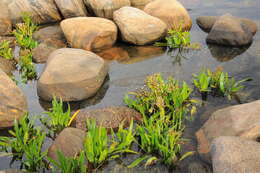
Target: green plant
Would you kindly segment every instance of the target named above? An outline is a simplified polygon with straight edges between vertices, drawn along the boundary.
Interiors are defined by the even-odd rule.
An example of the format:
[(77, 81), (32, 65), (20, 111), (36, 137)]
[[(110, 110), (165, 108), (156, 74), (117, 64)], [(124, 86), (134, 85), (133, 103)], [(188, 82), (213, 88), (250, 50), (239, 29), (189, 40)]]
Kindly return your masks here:
[(20, 57), (19, 62), (21, 74), (22, 81), (23, 83), (27, 83), (28, 80), (35, 79), (37, 77), (37, 73), (35, 69), (35, 67), (32, 61), (32, 58), (33, 56), (31, 52), (28, 52), (30, 53), (24, 55)]
[(194, 78), (193, 83), (197, 89), (198, 88), (201, 93), (206, 92), (211, 92), (212, 95), (216, 95), (225, 96), (230, 100), (234, 94), (235, 94), (239, 91), (245, 87), (241, 84), (252, 79), (247, 78), (239, 81), (236, 81), (234, 77), (229, 76), (228, 72), (223, 72), (221, 68), (217, 68), (213, 73), (210, 69), (204, 69), (197, 75), (193, 74)]
[(136, 153), (129, 148), (134, 140), (133, 127), (133, 121), (131, 121), (130, 126), (127, 130), (123, 129), (123, 124), (121, 124), (119, 128), (117, 133), (114, 133), (112, 129), (111, 130), (111, 138), (108, 137), (107, 130), (103, 127), (99, 126), (98, 128), (94, 120), (87, 120), (87, 126), (88, 132), (87, 132), (85, 141), (84, 145), (84, 149), (86, 157), (88, 162), (91, 166), (93, 168), (97, 168), (99, 167), (108, 160), (112, 160), (117, 158), (121, 155), (119, 154), (128, 153)]
[[(86, 173), (87, 171), (87, 167), (86, 165), (84, 152), (81, 152), (79, 155), (72, 158), (70, 157), (65, 157), (62, 152), (58, 151), (57, 152), (57, 158), (58, 160), (56, 161), (50, 158), (47, 159), (57, 168), (52, 168), (53, 172), (57, 173), (58, 172), (60, 171), (62, 173)], [(59, 170), (56, 170), (57, 169)]]
[(44, 113), (48, 115), (48, 116), (44, 118), (40, 118), (40, 120), (42, 123), (44, 125), (49, 129), (56, 134), (60, 132), (65, 128), (69, 126), (70, 126), (71, 122), (75, 117), (78, 113), (80, 111), (77, 111), (71, 118), (71, 113), (69, 104), (68, 107), (67, 111), (64, 111), (64, 109), (62, 100), (61, 98), (59, 102), (54, 96), (54, 99), (52, 101), (52, 108), (47, 112)]
[(4, 58), (9, 60), (12, 59), (14, 58), (12, 57), (14, 57), (12, 48), (10, 48), (10, 42), (5, 40), (4, 41), (0, 43), (0, 56)]
[(15, 36), (18, 44), (23, 48), (31, 50), (37, 47), (38, 43), (33, 38), (33, 34), (38, 28), (38, 26), (37, 25), (33, 23), (32, 18), (28, 13), (24, 13), (22, 16), (22, 19), (23, 23), (20, 23), (16, 25), (16, 29), (13, 32), (13, 33)]

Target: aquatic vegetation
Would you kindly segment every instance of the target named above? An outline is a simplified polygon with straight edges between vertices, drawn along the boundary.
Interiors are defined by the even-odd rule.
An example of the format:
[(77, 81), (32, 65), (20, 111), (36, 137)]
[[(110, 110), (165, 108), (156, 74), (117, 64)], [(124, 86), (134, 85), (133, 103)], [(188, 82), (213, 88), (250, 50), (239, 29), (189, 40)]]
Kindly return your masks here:
[(94, 120), (88, 120), (87, 123), (87, 129), (88, 129), (85, 140), (84, 145), (84, 149), (87, 160), (91, 168), (98, 168), (103, 165), (106, 161), (115, 159), (121, 156), (120, 155), (120, 154), (127, 153), (137, 153), (130, 149), (131, 144), (133, 143), (135, 134), (133, 132), (133, 121), (131, 121), (130, 126), (127, 130), (123, 128), (123, 124), (121, 124), (118, 130), (115, 134), (111, 128), (111, 139), (108, 135), (106, 128), (99, 126), (98, 128)]
[(38, 28), (38, 26), (37, 25), (33, 23), (32, 18), (28, 13), (24, 13), (22, 16), (22, 23), (20, 23), (16, 25), (16, 29), (13, 32), (13, 33), (16, 38), (17, 43), (21, 46), (21, 48), (32, 50), (33, 49), (38, 46), (37, 40), (36, 42), (33, 38), (33, 34)]
[(0, 57), (2, 57), (9, 60), (13, 59), (13, 57), (14, 57), (12, 48), (10, 48), (10, 42), (5, 40), (4, 41), (0, 43)]
[(44, 113), (48, 115), (48, 117), (43, 118), (39, 118), (43, 125), (44, 125), (54, 133), (54, 135), (62, 131), (62, 130), (70, 125), (72, 121), (78, 113), (78, 110), (71, 118), (71, 112), (70, 107), (68, 104), (68, 108), (65, 112), (64, 110), (64, 106), (61, 98), (59, 102), (54, 96), (54, 98), (52, 101), (52, 108), (47, 112)]
[(35, 67), (35, 66), (32, 61), (32, 58), (33, 56), (31, 52), (28, 53), (20, 57), (19, 61), (20, 69), (19, 69), (21, 73), (21, 78), (23, 83), (27, 83), (28, 80), (35, 79), (37, 77), (37, 73)]
[(202, 93), (211, 93), (212, 95), (221, 96), (226, 96), (230, 100), (234, 94), (244, 88), (243, 84), (242, 83), (250, 80), (252, 80), (248, 78), (237, 81), (236, 81), (234, 77), (229, 76), (228, 72), (223, 72), (221, 68), (219, 68), (214, 72), (213, 72), (209, 69), (204, 69), (198, 74), (193, 74), (194, 77), (193, 82), (194, 86)]
[(84, 152), (82, 152), (77, 156), (70, 158), (72, 157), (65, 157), (62, 152), (58, 151), (57, 152), (57, 156), (58, 160), (56, 161), (50, 158), (47, 159), (56, 167), (54, 167), (52, 168), (53, 172), (58, 173), (56, 172), (67, 173), (76, 173), (80, 172), (81, 173), (85, 173), (87, 172), (87, 168), (85, 159), (85, 155)]

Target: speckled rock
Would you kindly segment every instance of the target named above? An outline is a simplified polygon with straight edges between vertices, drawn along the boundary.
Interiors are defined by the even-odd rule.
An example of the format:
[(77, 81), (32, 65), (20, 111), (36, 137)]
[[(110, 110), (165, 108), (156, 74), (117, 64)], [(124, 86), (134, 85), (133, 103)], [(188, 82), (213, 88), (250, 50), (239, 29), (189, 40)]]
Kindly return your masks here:
[(216, 173), (259, 173), (260, 171), (260, 143), (258, 142), (252, 141), (237, 137), (225, 136), (222, 137), (219, 137), (215, 139), (212, 143), (211, 150), (212, 161), (213, 167), (213, 172)]
[(167, 24), (167, 29), (177, 29), (181, 26), (183, 30), (190, 30), (190, 29), (192, 26), (192, 21), (187, 11), (183, 6), (181, 3), (176, 0), (154, 0), (146, 5), (144, 9), (145, 12), (155, 17), (157, 17), (163, 21)]
[(62, 30), (59, 24), (58, 25), (54, 25), (45, 27), (40, 29), (33, 34), (33, 38), (37, 40), (38, 42), (42, 42), (49, 39), (54, 39), (63, 41), (63, 40), (65, 41), (66, 40)]
[(1, 1), (0, 4), (0, 12), (1, 10), (0, 15), (0, 37), (2, 34), (2, 36), (11, 34), (12, 30), (12, 22), (10, 16), (7, 6), (7, 4), (6, 3)]
[(78, 17), (83, 16), (87, 16), (87, 14), (88, 14), (84, 3), (83, 0), (55, 0), (55, 2), (57, 5), (57, 6), (62, 14), (63, 17), (65, 18)]
[(37, 63), (45, 63), (48, 59), (49, 55), (54, 51), (61, 48), (65, 48), (66, 46), (66, 45), (63, 41), (49, 38), (50, 39), (47, 39), (41, 43), (35, 48), (33, 50), (33, 61)]
[(112, 128), (116, 130), (123, 121), (124, 121), (125, 125), (127, 125), (130, 123), (131, 119), (136, 120), (140, 122), (142, 118), (141, 119), (141, 114), (134, 110), (123, 106), (113, 106), (115, 107), (110, 107), (99, 109), (84, 109), (80, 110), (80, 111), (76, 118), (76, 127), (83, 130), (86, 130), (86, 120), (89, 119), (95, 119), (98, 126), (102, 126), (108, 129), (108, 130)]
[(84, 0), (87, 6), (97, 17), (101, 17), (111, 19), (113, 18), (113, 13), (114, 11), (119, 9), (124, 6), (130, 6), (130, 1), (128, 0)]
[(59, 15), (58, 11), (54, 2), (54, 0), (13, 0), (13, 2), (8, 5), (8, 6), (10, 13), (11, 18), (14, 23), (20, 22), (22, 13), (26, 12), (30, 14), (35, 22), (41, 24), (47, 23), (54, 22), (61, 20), (61, 16)]
[(17, 87), (17, 86), (0, 68), (0, 101), (1, 99), (0, 106), (0, 128), (4, 128), (13, 126), (14, 119), (18, 119), (24, 115), (27, 111), (27, 103), (26, 98), (21, 89)]
[(114, 44), (117, 38), (117, 28), (115, 24), (111, 21), (107, 19), (95, 17), (75, 17), (77, 18), (72, 18), (64, 20), (61, 23), (61, 27), (64, 33), (69, 44), (74, 48), (79, 48), (87, 50), (95, 51), (99, 51), (110, 47)]
[(83, 145), (85, 137), (85, 132), (79, 129), (73, 128), (65, 128), (58, 136), (48, 150), (48, 157), (53, 158), (51, 159), (57, 160), (57, 153), (58, 151), (63, 153), (65, 157), (73, 157), (77, 154), (82, 150), (83, 150)]
[(157, 18), (147, 14), (143, 11), (139, 9), (132, 7), (123, 7), (118, 10), (114, 12), (114, 16), (113, 18), (115, 22), (118, 26), (120, 30), (122, 39), (127, 42), (138, 45), (143, 45), (155, 42), (165, 36), (166, 32), (166, 25), (164, 22)]
[(48, 101), (52, 100), (53, 96), (60, 98), (64, 101), (77, 101), (86, 99), (94, 95), (102, 85), (105, 78), (108, 72), (108, 67), (104, 60), (95, 54), (91, 52), (80, 49), (68, 48), (63, 48), (52, 52), (47, 61), (46, 66), (38, 81), (37, 86), (37, 92), (39, 97), (44, 100)]
[(218, 110), (212, 114), (206, 122), (196, 134), (197, 139), (198, 143), (198, 151), (205, 161), (210, 161), (209, 153), (211, 144), (213, 139), (220, 136), (239, 136), (245, 138), (250, 139), (255, 141), (260, 135), (260, 118), (259, 114), (260, 110), (260, 100), (258, 100), (253, 102), (229, 107)]

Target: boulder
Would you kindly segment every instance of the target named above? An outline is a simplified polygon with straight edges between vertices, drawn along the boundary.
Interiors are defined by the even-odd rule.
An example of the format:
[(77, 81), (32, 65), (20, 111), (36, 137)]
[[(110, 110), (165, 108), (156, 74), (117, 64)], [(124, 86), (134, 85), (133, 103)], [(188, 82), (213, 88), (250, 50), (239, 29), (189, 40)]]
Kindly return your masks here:
[(37, 90), (38, 96), (44, 100), (48, 101), (52, 100), (53, 96), (60, 98), (64, 101), (78, 101), (86, 99), (96, 94), (96, 93), (101, 86), (108, 72), (108, 67), (104, 60), (95, 54), (91, 52), (80, 49), (68, 48), (63, 48), (55, 51), (51, 53), (46, 64), (46, 66), (38, 81), (37, 86)]
[(260, 144), (257, 142), (248, 140), (238, 137), (227, 136), (224, 136), (216, 138), (212, 143), (211, 150), (213, 169), (213, 173), (259, 173), (260, 171)]
[(95, 119), (98, 126), (102, 126), (108, 129), (109, 131), (112, 127), (115, 131), (124, 120), (125, 126), (129, 125), (131, 119), (136, 120), (140, 122), (142, 118), (141, 114), (134, 110), (127, 107), (121, 106), (116, 106), (112, 107), (108, 107), (99, 109), (84, 109), (80, 110), (80, 111), (76, 118), (76, 128), (78, 128), (86, 131), (86, 120), (89, 119)]
[(47, 39), (41, 43), (35, 48), (34, 47), (32, 54), (33, 52), (33, 61), (37, 63), (46, 63), (50, 54), (54, 51), (61, 48), (65, 48), (66, 46), (66, 45), (63, 41), (49, 38), (50, 39)]
[(57, 137), (53, 143), (48, 150), (48, 157), (53, 158), (51, 159), (57, 160), (57, 153), (58, 151), (63, 153), (65, 157), (73, 157), (78, 154), (81, 150), (83, 150), (84, 145), (85, 133), (85, 132), (79, 129), (73, 128), (65, 128)]
[(8, 9), (7, 7), (6, 9), (7, 4), (6, 3), (1, 1), (0, 4), (0, 12), (1, 10), (0, 17), (0, 36), (3, 36), (11, 34), (12, 30), (12, 23)]
[(33, 34), (33, 38), (37, 40), (38, 42), (42, 42), (48, 39), (54, 39), (63, 41), (64, 40), (65, 42), (65, 37), (61, 28), (59, 24), (58, 25), (54, 25), (45, 27), (40, 29), (34, 33)]
[(130, 0), (131, 6), (132, 6), (136, 8), (143, 9), (145, 6), (147, 4), (153, 1), (154, 0)]
[(154, 0), (146, 5), (144, 9), (145, 12), (155, 17), (157, 17), (163, 21), (167, 24), (167, 29), (179, 29), (180, 26), (183, 30), (190, 30), (192, 26), (192, 21), (187, 11), (183, 6), (181, 3), (176, 0)]
[(166, 24), (159, 19), (150, 15), (147, 14), (143, 11), (139, 9), (132, 7), (123, 7), (118, 10), (114, 12), (114, 16), (113, 18), (115, 22), (118, 26), (120, 30), (122, 39), (127, 42), (138, 45), (142, 45), (149, 44), (161, 39), (161, 38), (165, 36), (167, 27)]
[(61, 23), (61, 27), (69, 44), (74, 48), (79, 48), (87, 50), (95, 51), (99, 51), (110, 47), (114, 44), (117, 38), (117, 28), (115, 24), (111, 21), (110, 20), (96, 17), (78, 17), (76, 18), (72, 18), (64, 20)]
[(0, 68), (0, 101), (1, 99), (0, 106), (0, 128), (5, 128), (13, 126), (14, 119), (18, 119), (24, 115), (27, 111), (27, 103), (26, 98), (21, 89), (17, 87), (17, 86)]
[(21, 21), (21, 17), (24, 12), (29, 13), (32, 17), (34, 21), (35, 22), (39, 24), (43, 24), (47, 23), (54, 22), (61, 20), (61, 16), (60, 16), (58, 11), (54, 2), (54, 0), (14, 0), (13, 2), (8, 5), (8, 6), (10, 13), (11, 18), (14, 23), (17, 23)]
[(16, 62), (12, 60), (10, 60), (0, 57), (0, 69), (4, 72), (9, 76), (13, 74), (12, 73), (15, 69), (16, 71)]
[(64, 18), (78, 17), (83, 16), (87, 16), (87, 14), (88, 14), (84, 3), (83, 0), (55, 0), (55, 2), (61, 13)]
[[(212, 28), (214, 24), (219, 18), (219, 16), (199, 16), (196, 20), (196, 21), (198, 25), (202, 30), (206, 32), (210, 32), (210, 31)], [(236, 20), (240, 21), (243, 26), (247, 28), (251, 31), (254, 36), (257, 31), (257, 27), (256, 23), (249, 19), (245, 18), (240, 18), (236, 17), (235, 16)]]
[(253, 39), (253, 36), (252, 31), (242, 24), (242, 22), (238, 20), (234, 17), (229, 14), (224, 14), (226, 15), (221, 16), (214, 24), (206, 39), (207, 43), (220, 44), (220, 45), (233, 46), (242, 46), (247, 45), (251, 43)]
[(239, 105), (232, 106), (215, 111), (201, 128), (196, 133), (198, 144), (198, 151), (203, 158), (208, 161), (210, 160), (209, 153), (212, 140), (220, 136), (238, 136), (249, 139), (253, 140), (257, 140), (260, 135), (260, 118), (259, 114), (260, 110), (260, 100), (258, 100), (253, 102)]
[(128, 0), (98, 0), (100, 1), (94, 0), (85, 0), (85, 3), (92, 13), (93, 13), (98, 17), (106, 18), (111, 19), (113, 18), (113, 12), (119, 9), (124, 6), (130, 6), (130, 1)]

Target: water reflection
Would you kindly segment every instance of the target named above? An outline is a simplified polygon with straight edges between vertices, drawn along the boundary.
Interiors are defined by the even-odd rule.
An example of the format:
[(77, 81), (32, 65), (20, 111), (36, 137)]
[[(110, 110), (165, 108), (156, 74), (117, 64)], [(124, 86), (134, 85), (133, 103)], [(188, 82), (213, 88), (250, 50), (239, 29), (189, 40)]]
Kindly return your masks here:
[(250, 46), (250, 45), (238, 48), (236, 47), (230, 47), (217, 45), (211, 44), (207, 44), (208, 47), (212, 56), (213, 57), (217, 59), (217, 61), (222, 62), (230, 61), (231, 60), (237, 56), (240, 55), (246, 51)]

